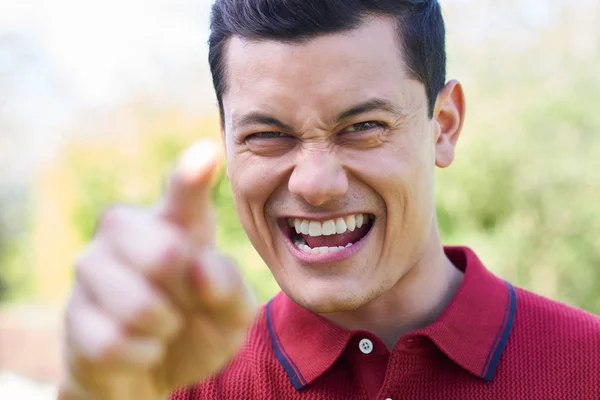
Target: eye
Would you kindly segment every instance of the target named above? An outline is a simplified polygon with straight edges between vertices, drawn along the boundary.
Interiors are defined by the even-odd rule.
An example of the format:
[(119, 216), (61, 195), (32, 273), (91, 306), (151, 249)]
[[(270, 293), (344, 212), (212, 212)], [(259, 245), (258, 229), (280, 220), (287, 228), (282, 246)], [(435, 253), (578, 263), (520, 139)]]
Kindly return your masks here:
[(386, 125), (380, 122), (372, 121), (366, 121), (368, 122), (363, 122), (352, 125), (345, 129), (343, 132), (346, 133), (369, 131), (373, 129), (378, 129), (387, 127), (386, 126)]
[(291, 136), (287, 134), (280, 132), (272, 131), (269, 131), (265, 132), (260, 132), (253, 134), (249, 135), (246, 140), (257, 139), (268, 139), (287, 138), (291, 138)]
[(297, 143), (295, 136), (286, 133), (275, 131), (266, 131), (262, 132), (256, 132), (245, 137), (245, 144), (250, 151), (258, 155), (265, 156), (277, 156), (282, 155), (294, 148)]

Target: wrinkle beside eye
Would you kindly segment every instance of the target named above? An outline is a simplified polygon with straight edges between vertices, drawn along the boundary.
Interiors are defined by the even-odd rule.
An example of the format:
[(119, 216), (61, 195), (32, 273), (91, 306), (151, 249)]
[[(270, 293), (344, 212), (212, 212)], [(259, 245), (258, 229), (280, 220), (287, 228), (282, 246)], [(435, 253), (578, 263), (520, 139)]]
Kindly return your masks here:
[(342, 133), (336, 138), (336, 142), (342, 147), (352, 149), (368, 149), (380, 146), (391, 140), (390, 136), (394, 133), (390, 128), (381, 126), (362, 131), (361, 130), (355, 131), (346, 131)]

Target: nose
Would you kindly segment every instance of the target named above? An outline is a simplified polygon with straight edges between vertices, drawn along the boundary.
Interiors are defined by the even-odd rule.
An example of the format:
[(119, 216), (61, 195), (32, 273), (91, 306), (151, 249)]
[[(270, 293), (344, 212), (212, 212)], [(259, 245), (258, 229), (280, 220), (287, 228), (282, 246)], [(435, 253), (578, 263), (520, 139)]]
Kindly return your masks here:
[(288, 187), (290, 192), (302, 198), (309, 204), (316, 207), (324, 206), (332, 202), (336, 203), (344, 197), (348, 190), (348, 180), (346, 172), (340, 163), (335, 154), (328, 151), (318, 150), (311, 150), (304, 153), (300, 156), (289, 180)]

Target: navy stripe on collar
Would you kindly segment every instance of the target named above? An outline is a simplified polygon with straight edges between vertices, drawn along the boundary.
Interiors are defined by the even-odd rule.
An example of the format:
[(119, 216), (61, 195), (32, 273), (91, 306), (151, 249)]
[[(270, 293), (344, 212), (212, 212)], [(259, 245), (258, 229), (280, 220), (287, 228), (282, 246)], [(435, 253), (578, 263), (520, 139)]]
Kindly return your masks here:
[(516, 292), (513, 286), (509, 282), (505, 282), (508, 293), (508, 297), (503, 322), (486, 359), (481, 375), (486, 381), (491, 382), (494, 375), (500, 359), (500, 357), (504, 349), (513, 326), (516, 307)]
[(272, 346), (275, 353), (276, 357), (282, 365), (295, 389), (298, 390), (302, 389), (308, 384), (293, 361), (289, 356), (282, 345), (276, 333), (272, 322), (271, 311), (272, 299), (266, 304), (266, 321)]

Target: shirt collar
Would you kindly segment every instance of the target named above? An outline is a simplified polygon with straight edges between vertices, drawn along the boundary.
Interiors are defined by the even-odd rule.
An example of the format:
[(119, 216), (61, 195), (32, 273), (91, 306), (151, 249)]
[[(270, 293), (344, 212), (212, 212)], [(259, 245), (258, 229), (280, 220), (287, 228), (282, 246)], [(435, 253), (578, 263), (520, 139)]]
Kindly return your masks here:
[(492, 380), (500, 358), (512, 329), (516, 307), (516, 292), (511, 284), (497, 277), (487, 270), (473, 251), (464, 247), (446, 247), (445, 252), (454, 265), (465, 272), (462, 284), (451, 303), (433, 324), (415, 333), (429, 337), (448, 357), (469, 372), (488, 381)]
[(319, 315), (308, 310), (298, 305), (281, 292), (266, 305), (266, 320), (272, 345), (277, 358), (286, 371), (295, 389), (301, 389), (306, 385), (311, 383), (329, 369), (340, 356), (346, 347), (353, 333), (331, 323)]
[[(421, 335), (429, 338), (443, 353), (457, 364), (474, 375), (487, 381), (491, 381), (511, 331), (516, 307), (516, 294), (512, 285), (500, 279), (487, 270), (472, 250), (465, 247), (445, 247), (445, 253), (455, 266), (464, 272), (464, 278), (460, 288), (447, 308), (434, 323), (409, 335)], [(295, 303), (282, 292), (270, 301), (266, 307), (266, 320), (272, 345), (277, 358), (287, 373), (294, 387), (299, 390), (316, 379), (329, 369), (340, 356), (355, 332), (348, 331), (333, 324), (317, 314), (303, 308)]]

